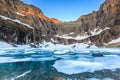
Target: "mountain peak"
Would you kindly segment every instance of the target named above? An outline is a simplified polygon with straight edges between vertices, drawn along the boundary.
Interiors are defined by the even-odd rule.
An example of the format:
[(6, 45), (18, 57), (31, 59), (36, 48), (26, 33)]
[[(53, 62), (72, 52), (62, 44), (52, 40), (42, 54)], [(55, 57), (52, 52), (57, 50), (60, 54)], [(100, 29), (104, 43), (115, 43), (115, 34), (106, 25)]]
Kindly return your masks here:
[(106, 0), (104, 4), (101, 6), (101, 10), (103, 10), (105, 12), (109, 12), (111, 14), (115, 14), (119, 12), (117, 11), (120, 11), (119, 7), (120, 9), (119, 4), (120, 6), (120, 0)]
[[(15, 12), (22, 14), (26, 16), (32, 16), (42, 19), (46, 21), (51, 22), (55, 24), (61, 24), (61, 21), (57, 20), (58, 19), (53, 19), (45, 16), (42, 11), (43, 10), (41, 10), (38, 8), (32, 5), (29, 5), (25, 4), (20, 0), (0, 0), (1, 7), (2, 6), (4, 7), (0, 8), (0, 9), (2, 13), (2, 14), (6, 15), (4, 14), (8, 15), (9, 12), (9, 14), (12, 13), (17, 13)], [(13, 16), (12, 14), (11, 16)]]
[(26, 15), (26, 16), (29, 15), (40, 18), (41, 19), (51, 22), (55, 23), (56, 24), (61, 24), (62, 22), (56, 19), (47, 17), (42, 13), (43, 12), (38, 9), (37, 9), (29, 6), (25, 8), (22, 10), (17, 11), (21, 14)]

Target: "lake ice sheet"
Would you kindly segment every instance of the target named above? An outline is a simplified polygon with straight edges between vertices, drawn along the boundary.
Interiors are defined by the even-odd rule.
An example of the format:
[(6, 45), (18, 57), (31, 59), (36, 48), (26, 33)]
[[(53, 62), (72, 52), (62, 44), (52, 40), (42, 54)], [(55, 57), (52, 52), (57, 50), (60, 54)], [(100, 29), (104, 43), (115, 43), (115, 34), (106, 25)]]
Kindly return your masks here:
[[(29, 62), (36, 63), (36, 62), (42, 64), (47, 65), (50, 67), (50, 70), (46, 70), (46, 67), (43, 71), (43, 68), (39, 70), (41, 70), (46, 73), (49, 71), (50, 74), (50, 72), (53, 73), (54, 73), (54, 71), (53, 72), (51, 71), (53, 70), (57, 71), (57, 73), (61, 74), (70, 75), (75, 75), (85, 73), (95, 73), (96, 71), (100, 71), (108, 69), (114, 72), (115, 71), (118, 69), (120, 69), (120, 49), (87, 49), (79, 50), (79, 52), (77, 51), (78, 52), (67, 50), (57, 50), (53, 51), (43, 50), (39, 48), (20, 48), (22, 49), (16, 48), (9, 49), (11, 48), (8, 49), (0, 49), (0, 66), (8, 65), (7, 69), (11, 68), (12, 68), (10, 64), (21, 63), (23, 63), (28, 64)], [(31, 73), (32, 73), (32, 69), (28, 69), (26, 72), (26, 70), (22, 73), (18, 75), (18, 76), (23, 77)], [(104, 56), (94, 56), (91, 54), (101, 54)], [(108, 79), (113, 80), (110, 78), (105, 78), (104, 76), (104, 79)], [(21, 70), (22, 68), (22, 66), (18, 66), (16, 67), (20, 67)], [(6, 68), (2, 67), (4, 68), (1, 70), (6, 70)], [(13, 73), (17, 75), (17, 72), (14, 73), (14, 70)], [(41, 68), (39, 65), (38, 68)], [(89, 80), (89, 76), (88, 79), (85, 80)], [(99, 80), (101, 79), (97, 79), (95, 80)], [(0, 74), (3, 76), (5, 75)], [(18, 77), (17, 76), (13, 75), (16, 77)], [(9, 69), (8, 72), (9, 74)], [(25, 73), (28, 72), (30, 73)], [(8, 75), (7, 72), (6, 74)], [(47, 64), (51, 64), (49, 65)], [(21, 76), (22, 75), (24, 76)]]

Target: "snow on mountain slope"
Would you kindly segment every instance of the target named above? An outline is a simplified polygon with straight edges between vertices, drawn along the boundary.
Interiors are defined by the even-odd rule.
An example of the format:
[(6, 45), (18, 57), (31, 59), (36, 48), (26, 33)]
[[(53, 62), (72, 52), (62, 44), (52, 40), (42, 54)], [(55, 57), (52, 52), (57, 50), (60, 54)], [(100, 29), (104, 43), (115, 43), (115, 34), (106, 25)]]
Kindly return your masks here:
[(107, 27), (103, 29), (95, 28), (92, 32), (91, 30), (91, 35), (89, 35), (86, 33), (83, 34), (85, 35), (77, 35), (76, 37), (70, 36), (68, 36), (75, 33), (72, 32), (68, 34), (65, 34), (61, 36), (59, 35), (55, 35), (55, 37), (67, 39), (82, 40), (88, 38), (92, 36), (98, 35), (104, 31), (109, 29), (111, 29)]
[(16, 14), (21, 16), (25, 16), (25, 15), (18, 12), (16, 12)]
[(20, 21), (21, 20), (16, 19), (12, 19), (8, 17), (0, 15), (1, 18), (5, 20), (10, 20), (17, 23), (21, 24), (29, 28), (34, 29), (34, 28), (27, 24)]
[(12, 48), (13, 46), (5, 42), (0, 41), (0, 48)]
[(91, 36), (99, 35), (101, 33), (106, 30), (111, 29), (107, 27), (103, 29), (96, 28), (92, 31), (91, 32), (92, 35)]
[(118, 39), (115, 39), (109, 42), (108, 44), (111, 44), (120, 42), (120, 38), (116, 38)]
[(56, 35), (54, 36), (60, 38), (69, 39), (80, 40), (85, 39), (89, 37), (88, 35), (79, 36), (81, 35), (79, 35), (75, 37), (65, 35), (59, 36), (61, 35)]

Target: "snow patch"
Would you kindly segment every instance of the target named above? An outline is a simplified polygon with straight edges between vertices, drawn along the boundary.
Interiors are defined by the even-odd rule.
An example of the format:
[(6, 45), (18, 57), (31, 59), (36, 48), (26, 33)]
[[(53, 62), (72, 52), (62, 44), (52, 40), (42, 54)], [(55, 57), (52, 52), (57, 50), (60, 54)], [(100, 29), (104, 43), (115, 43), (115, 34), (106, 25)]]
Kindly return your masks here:
[(88, 38), (92, 36), (98, 35), (104, 31), (109, 29), (111, 29), (107, 27), (103, 29), (95, 28), (92, 32), (91, 30), (91, 35), (88, 35), (85, 31), (85, 34), (83, 35), (77, 35), (76, 37), (70, 36), (68, 35), (71, 34), (75, 34), (73, 32), (68, 34), (60, 35), (55, 35), (55, 37), (67, 39), (82, 40)]
[(59, 35), (55, 35), (55, 37), (67, 39), (72, 39), (77, 40), (81, 40), (85, 39), (89, 37), (90, 36), (86, 35), (81, 36), (79, 35), (75, 37), (70, 36), (66, 36), (65, 34), (61, 36)]
[(33, 48), (28, 45), (17, 45), (16, 49), (17, 48), (22, 49), (26, 49)]
[(5, 42), (1, 42), (0, 40), (0, 48), (12, 48), (13, 46)]
[(111, 29), (107, 27), (103, 29), (96, 28), (92, 31), (91, 32), (92, 35), (91, 36), (99, 35), (101, 33), (106, 30)]
[(21, 20), (16, 19), (12, 19), (5, 16), (0, 15), (1, 18), (5, 20), (10, 20), (17, 23), (21, 24), (29, 28), (34, 29), (34, 28), (27, 24), (20, 21)]
[(120, 42), (120, 38), (113, 40), (106, 44), (112, 44)]
[(54, 44), (50, 42), (44, 42), (40, 44), (39, 45), (42, 50), (55, 51), (55, 54), (59, 54), (61, 51), (62, 54), (66, 52), (68, 52), (68, 50), (71, 51), (75, 51), (73, 50), (78, 51), (84, 49), (88, 49), (89, 46), (92, 50), (92, 48), (98, 48), (94, 45), (91, 45), (91, 46), (87, 44), (81, 43), (77, 43), (69, 45), (59, 44)]
[(75, 33), (73, 32), (72, 32), (68, 34), (70, 34), (71, 35)]
[(24, 17), (25, 15), (18, 12), (16, 12), (16, 14)]
[(57, 41), (56, 41), (52, 38), (51, 37), (51, 41), (57, 43)]

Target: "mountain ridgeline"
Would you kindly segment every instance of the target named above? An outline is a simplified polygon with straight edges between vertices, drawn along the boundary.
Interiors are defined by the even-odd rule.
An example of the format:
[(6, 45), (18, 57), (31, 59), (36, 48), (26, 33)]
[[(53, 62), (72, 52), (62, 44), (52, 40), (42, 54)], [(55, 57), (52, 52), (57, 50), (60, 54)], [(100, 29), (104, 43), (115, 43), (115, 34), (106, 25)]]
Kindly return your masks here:
[[(106, 0), (101, 6), (99, 10), (100, 11), (94, 11), (91, 13), (87, 15), (82, 16), (75, 21), (71, 22), (62, 22), (56, 19), (52, 18), (46, 17), (40, 9), (32, 5), (28, 5), (24, 3), (20, 0), (0, 0), (0, 40), (12, 44), (29, 44), (33, 43), (36, 45), (45, 41), (47, 42), (51, 42), (57, 44), (62, 44), (60, 43), (67, 45), (75, 43), (84, 43), (92, 45), (93, 44), (100, 47), (106, 46), (105, 44), (109, 43), (111, 41), (120, 37), (120, 0)], [(117, 45), (112, 46), (114, 47), (119, 47), (120, 45), (117, 43)]]

